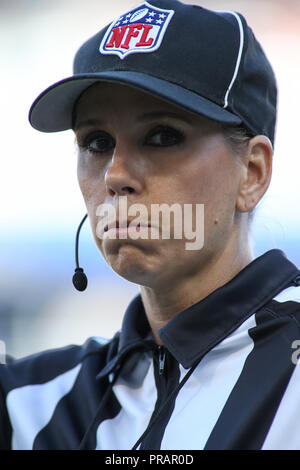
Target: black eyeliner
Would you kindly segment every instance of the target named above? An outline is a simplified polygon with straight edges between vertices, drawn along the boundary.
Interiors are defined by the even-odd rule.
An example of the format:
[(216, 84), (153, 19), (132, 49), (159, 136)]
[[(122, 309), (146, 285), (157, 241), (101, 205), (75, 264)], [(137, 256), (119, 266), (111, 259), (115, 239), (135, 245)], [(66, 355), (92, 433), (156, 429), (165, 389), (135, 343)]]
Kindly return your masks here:
[[(82, 143), (79, 143), (79, 147), (92, 153), (97, 154), (102, 154), (107, 152), (111, 150), (115, 144), (115, 142), (111, 135), (109, 134), (104, 131), (95, 131), (88, 134), (83, 138)], [(91, 143), (96, 140), (100, 140), (102, 139), (107, 139), (108, 142), (114, 142), (113, 146), (110, 145), (107, 149), (103, 150), (97, 149), (99, 150), (91, 148)]]
[[(146, 136), (145, 140), (144, 141), (144, 145), (146, 145), (159, 148), (175, 146), (180, 144), (184, 142), (185, 140), (185, 135), (180, 131), (171, 126), (165, 125), (157, 125), (157, 126), (150, 130)], [(163, 133), (168, 134), (174, 138), (176, 139), (176, 141), (172, 143), (162, 144), (154, 144), (146, 143), (147, 139), (150, 139), (159, 133)]]

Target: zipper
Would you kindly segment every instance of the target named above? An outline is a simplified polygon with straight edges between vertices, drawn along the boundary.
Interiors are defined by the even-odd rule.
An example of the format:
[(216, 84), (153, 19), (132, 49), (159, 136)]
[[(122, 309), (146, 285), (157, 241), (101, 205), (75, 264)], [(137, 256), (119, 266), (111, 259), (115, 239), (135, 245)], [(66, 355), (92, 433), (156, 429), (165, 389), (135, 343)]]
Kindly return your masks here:
[(158, 355), (159, 371), (159, 375), (162, 375), (164, 373), (165, 361), (165, 356), (166, 356), (164, 347), (162, 346), (158, 346)]

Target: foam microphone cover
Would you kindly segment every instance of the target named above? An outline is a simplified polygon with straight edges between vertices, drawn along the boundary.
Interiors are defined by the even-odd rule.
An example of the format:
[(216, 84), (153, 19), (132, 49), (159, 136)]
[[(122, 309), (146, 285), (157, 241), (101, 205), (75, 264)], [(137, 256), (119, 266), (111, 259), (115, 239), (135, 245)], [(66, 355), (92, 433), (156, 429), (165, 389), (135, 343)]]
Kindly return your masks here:
[(88, 282), (87, 276), (85, 274), (82, 268), (76, 268), (72, 280), (74, 287), (79, 291), (83, 291), (86, 289)]

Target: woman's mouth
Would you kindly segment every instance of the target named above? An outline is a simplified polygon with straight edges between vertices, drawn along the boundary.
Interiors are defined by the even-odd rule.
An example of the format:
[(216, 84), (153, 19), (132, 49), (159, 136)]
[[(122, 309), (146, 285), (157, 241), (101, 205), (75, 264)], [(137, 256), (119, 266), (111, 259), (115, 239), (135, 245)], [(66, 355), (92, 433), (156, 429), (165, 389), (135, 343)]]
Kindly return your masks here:
[(103, 238), (116, 239), (114, 238), (123, 239), (129, 238), (133, 239), (142, 238), (146, 239), (147, 238), (151, 238), (150, 230), (149, 229), (153, 228), (151, 224), (145, 223), (135, 223), (132, 221), (127, 221), (121, 224), (117, 221), (111, 224), (107, 224), (104, 228)]

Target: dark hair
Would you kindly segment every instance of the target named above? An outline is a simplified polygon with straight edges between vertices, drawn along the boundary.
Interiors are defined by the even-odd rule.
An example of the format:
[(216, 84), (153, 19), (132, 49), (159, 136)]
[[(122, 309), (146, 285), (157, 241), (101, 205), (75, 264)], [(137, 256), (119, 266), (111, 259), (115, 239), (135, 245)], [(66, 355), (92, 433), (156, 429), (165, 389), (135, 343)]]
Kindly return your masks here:
[(248, 130), (245, 126), (242, 125), (238, 126), (223, 126), (223, 131), (225, 139), (235, 153), (239, 155), (243, 154), (246, 150), (248, 146), (249, 142), (254, 136), (254, 134)]
[[(225, 139), (227, 143), (230, 147), (233, 152), (239, 156), (243, 155), (247, 149), (250, 141), (255, 135), (244, 126), (240, 125), (241, 126), (223, 126), (223, 132)], [(248, 212), (248, 219), (250, 225), (253, 220), (256, 211), (256, 207), (255, 207)]]

